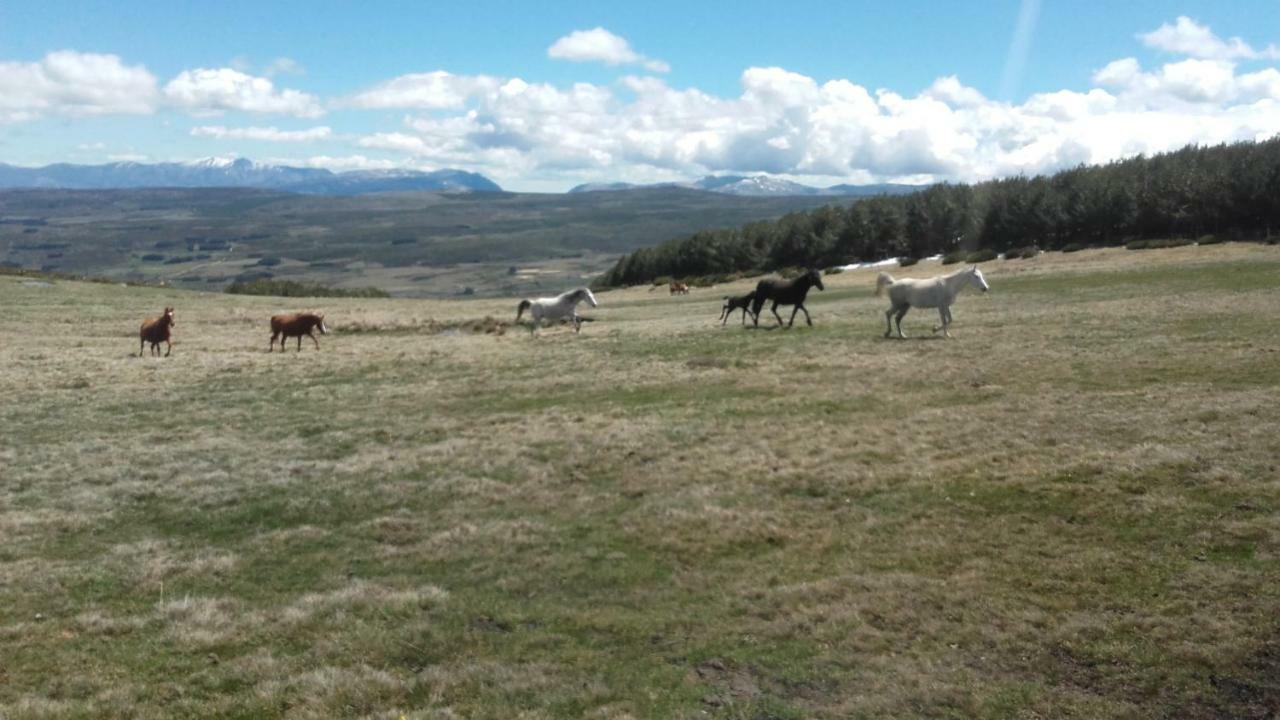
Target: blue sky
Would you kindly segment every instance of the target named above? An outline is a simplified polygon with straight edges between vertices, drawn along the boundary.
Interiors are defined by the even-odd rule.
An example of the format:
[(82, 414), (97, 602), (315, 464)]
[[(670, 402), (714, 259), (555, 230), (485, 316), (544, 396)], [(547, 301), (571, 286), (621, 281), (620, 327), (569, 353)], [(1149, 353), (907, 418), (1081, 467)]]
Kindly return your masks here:
[(484, 173), (510, 189), (555, 191), (583, 181), (687, 179), (705, 174), (770, 172), (809, 183), (964, 180), (1051, 169), (1202, 142), (1261, 138), (1280, 132), (1280, 2), (1056, 2), (1049, 0), (971, 3), (901, 2), (563, 3), (279, 2), (45, 2), (0, 4), (0, 162), (32, 166), (51, 162), (178, 161), (221, 155), (342, 169), (455, 167)]

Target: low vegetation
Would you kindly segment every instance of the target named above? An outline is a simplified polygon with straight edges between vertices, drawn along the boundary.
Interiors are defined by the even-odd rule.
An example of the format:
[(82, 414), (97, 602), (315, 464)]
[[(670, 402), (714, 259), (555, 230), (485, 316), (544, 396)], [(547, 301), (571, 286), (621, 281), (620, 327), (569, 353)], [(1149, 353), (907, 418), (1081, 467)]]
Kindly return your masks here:
[[(846, 270), (808, 298), (815, 327), (778, 330), (718, 326), (721, 297), (752, 288), (754, 278), (674, 297), (648, 286), (604, 293), (579, 336), (567, 328), (498, 333), (515, 308), (508, 300), (308, 299), (332, 326), (320, 350), (267, 354), (267, 318), (291, 299), (0, 277), (0, 704), (2, 718), (648, 718), (1165, 718), (1265, 717), (1280, 705), (1280, 483), (1280, 339), (1280, 250), (1233, 243), (1150, 251), (1090, 250), (985, 266), (992, 293), (961, 295), (950, 342), (929, 336), (937, 315), (915, 310), (903, 321), (909, 340), (882, 340), (884, 299), (871, 297), (876, 270)], [(178, 309), (172, 358), (136, 357), (138, 323), (170, 304)], [(920, 261), (917, 277), (943, 270), (935, 261)]]
[(232, 282), (225, 289), (225, 293), (245, 295), (263, 295), (283, 297), (306, 297), (387, 298), (391, 296), (384, 290), (369, 287), (361, 288), (334, 288), (312, 283), (286, 280), (264, 279)]

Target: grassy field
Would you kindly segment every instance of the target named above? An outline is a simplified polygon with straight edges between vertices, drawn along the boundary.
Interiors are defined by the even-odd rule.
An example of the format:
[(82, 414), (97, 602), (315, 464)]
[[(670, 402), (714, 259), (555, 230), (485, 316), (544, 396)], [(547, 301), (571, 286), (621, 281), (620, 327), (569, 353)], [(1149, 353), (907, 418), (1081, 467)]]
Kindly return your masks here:
[[(928, 337), (937, 315), (913, 311), (903, 323), (912, 340), (882, 340), (884, 300), (871, 297), (872, 272), (832, 275), (810, 304), (816, 327), (754, 331), (717, 325), (719, 298), (746, 283), (674, 296), (644, 288), (604, 293), (579, 337), (565, 329), (473, 335), (452, 326), (488, 315), (511, 320), (516, 301), (316, 300), (336, 332), (297, 353), (267, 354), (267, 315), (300, 307), (275, 299), (0, 277), (0, 717), (482, 718), (1273, 717), (1280, 700), (1280, 249), (1231, 244), (1150, 252), (1094, 251), (984, 264), (993, 293), (960, 297), (951, 342)], [(167, 304), (177, 307), (173, 357), (137, 358), (136, 326)], [(901, 274), (938, 273), (925, 262)]]

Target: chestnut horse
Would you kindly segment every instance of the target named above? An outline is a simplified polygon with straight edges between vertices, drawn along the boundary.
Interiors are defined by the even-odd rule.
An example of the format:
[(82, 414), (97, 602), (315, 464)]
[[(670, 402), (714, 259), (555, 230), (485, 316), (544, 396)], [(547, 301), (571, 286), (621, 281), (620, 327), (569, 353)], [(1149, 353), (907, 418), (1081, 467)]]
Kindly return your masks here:
[(150, 342), (153, 355), (159, 355), (159, 345), (162, 341), (168, 346), (164, 356), (169, 357), (172, 348), (171, 337), (171, 328), (175, 323), (173, 307), (166, 307), (162, 315), (158, 317), (145, 320), (140, 329), (140, 348), (139, 357), (143, 357), (143, 350), (146, 344)]
[(669, 285), (670, 295), (680, 294), (688, 295), (689, 291), (689, 287), (687, 283), (673, 281)]
[(272, 333), (269, 352), (273, 351), (276, 338), (280, 337), (281, 352), (285, 351), (284, 343), (288, 337), (297, 337), (297, 351), (300, 352), (302, 335), (309, 336), (315, 344), (316, 349), (319, 350), (319, 343), (312, 331), (318, 328), (322, 334), (327, 334), (327, 327), (324, 322), (324, 314), (305, 313), (273, 315), (270, 321)]

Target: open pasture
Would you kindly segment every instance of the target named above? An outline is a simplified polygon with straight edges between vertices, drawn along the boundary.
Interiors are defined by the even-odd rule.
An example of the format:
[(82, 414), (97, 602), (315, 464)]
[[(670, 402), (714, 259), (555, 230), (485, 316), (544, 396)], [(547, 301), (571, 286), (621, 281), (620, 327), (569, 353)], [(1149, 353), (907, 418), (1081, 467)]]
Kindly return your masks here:
[[(873, 270), (828, 276), (807, 302), (815, 327), (752, 330), (718, 323), (721, 298), (754, 287), (749, 281), (672, 297), (664, 286), (602, 293), (584, 328), (479, 335), (447, 329), (452, 321), (514, 317), (517, 301), (291, 300), (0, 278), (0, 717), (738, 718), (861, 717), (1266, 717), (1280, 702), (1280, 251), (1266, 246), (1224, 245), (1148, 252), (1096, 251), (983, 264), (992, 293), (960, 295), (950, 341), (927, 338), (937, 312), (913, 310), (902, 323), (910, 340), (883, 340), (885, 299), (873, 297)], [(270, 314), (309, 309), (324, 312), (332, 333), (297, 352), (267, 354)], [(171, 358), (137, 357), (137, 325), (169, 304), (177, 309)], [(922, 277), (945, 270), (926, 262), (894, 275)]]

